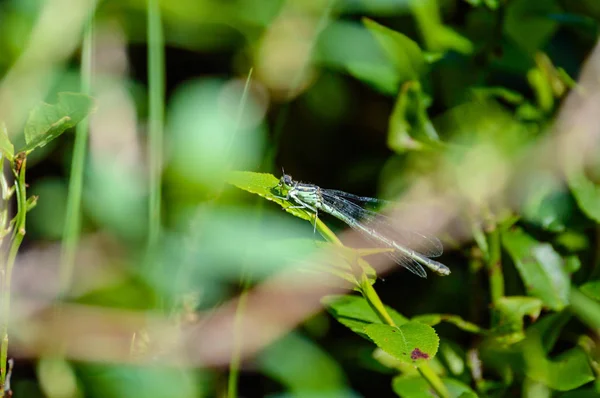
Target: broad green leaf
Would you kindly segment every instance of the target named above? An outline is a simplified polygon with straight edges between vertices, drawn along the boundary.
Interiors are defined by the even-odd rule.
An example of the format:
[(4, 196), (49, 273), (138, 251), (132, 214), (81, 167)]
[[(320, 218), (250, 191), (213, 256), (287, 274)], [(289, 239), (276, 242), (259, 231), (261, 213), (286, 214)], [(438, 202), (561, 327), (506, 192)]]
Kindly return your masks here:
[(7, 129), (5, 123), (1, 122), (0, 125), (0, 151), (4, 157), (10, 161), (12, 161), (14, 157), (14, 147), (12, 143), (9, 138)]
[(527, 290), (528, 294), (540, 298), (547, 307), (556, 310), (564, 308), (569, 302), (570, 278), (564, 267), (564, 261), (550, 244), (539, 242), (519, 228), (513, 228), (502, 232), (502, 241), (505, 248), (511, 256)]
[(399, 153), (409, 150), (421, 149), (432, 141), (438, 141), (439, 137), (427, 114), (427, 110), (430, 100), (426, 98), (418, 81), (407, 81), (402, 86), (389, 121), (388, 132), (388, 146), (393, 150)]
[(513, 344), (525, 338), (523, 317), (528, 316), (533, 320), (538, 318), (542, 308), (542, 302), (538, 299), (530, 297), (514, 297), (501, 297), (493, 308), (492, 317), (493, 333), (496, 340), (504, 344)]
[[(423, 377), (416, 377), (396, 376), (392, 382), (392, 387), (394, 391), (398, 396), (408, 398), (434, 398), (438, 396), (431, 389), (431, 387)], [(475, 392), (467, 385), (455, 379), (449, 378), (442, 378), (442, 381), (448, 390), (451, 398), (476, 398), (477, 396)]]
[(396, 358), (403, 362), (417, 365), (422, 362), (431, 360), (437, 352), (439, 344), (439, 338), (433, 328), (420, 322), (410, 321), (396, 327), (383, 324), (370, 324), (363, 329), (368, 336), (377, 346)]
[(28, 153), (34, 150), (35, 148), (44, 146), (57, 137), (80, 122), (93, 111), (94, 104), (92, 98), (83, 94), (63, 92), (58, 94), (58, 102), (54, 104), (43, 103), (31, 111), (24, 130), (26, 145), (18, 151), (23, 151)]
[(594, 299), (595, 300), (600, 301), (600, 280), (596, 280), (588, 282), (587, 282), (581, 286), (580, 285), (580, 290), (589, 297)]
[(434, 326), (442, 322), (447, 322), (453, 324), (462, 330), (469, 332), (479, 334), (483, 334), (488, 332), (485, 329), (481, 328), (477, 325), (467, 321), (457, 315), (447, 314), (426, 314), (424, 315), (416, 316), (412, 318), (413, 321), (417, 321), (431, 326)]
[(568, 184), (579, 207), (586, 215), (596, 222), (600, 222), (600, 188), (594, 182), (587, 178), (582, 170), (572, 170), (567, 177)]
[[(326, 305), (327, 309), (336, 320), (361, 336), (366, 337), (365, 331), (365, 327), (372, 324), (382, 324), (381, 320), (363, 297), (351, 295), (346, 295), (342, 296), (327, 296), (321, 301)], [(385, 307), (388, 313), (397, 325), (402, 325), (408, 322), (408, 319), (403, 316), (393, 309), (387, 306)]]
[(419, 80), (425, 70), (426, 64), (424, 56), (418, 44), (406, 36), (364, 17), (363, 22), (366, 27), (371, 33), (379, 44), (385, 55), (386, 63), (382, 65), (374, 64), (356, 64), (352, 66), (350, 72), (359, 73), (363, 79), (369, 75), (364, 72), (371, 72), (377, 81), (386, 81), (385, 91), (391, 95), (396, 92), (400, 84), (409, 80)]

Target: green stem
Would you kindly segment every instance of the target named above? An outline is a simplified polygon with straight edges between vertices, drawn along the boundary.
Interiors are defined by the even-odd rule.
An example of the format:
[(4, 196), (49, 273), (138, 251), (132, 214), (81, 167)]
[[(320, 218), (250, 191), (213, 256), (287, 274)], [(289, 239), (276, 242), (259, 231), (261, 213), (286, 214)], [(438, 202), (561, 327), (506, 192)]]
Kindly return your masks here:
[[(75, 142), (71, 166), (71, 174), (69, 184), (69, 194), (67, 200), (65, 223), (62, 246), (60, 277), (60, 296), (66, 296), (71, 286), (74, 269), (75, 258), (80, 232), (80, 216), (83, 186), (83, 182), (88, 136), (89, 122), (87, 117), (76, 126)], [(91, 7), (90, 15), (85, 28), (82, 46), (81, 73), (81, 91), (88, 96), (91, 92), (93, 52), (93, 7)]]
[(158, 241), (161, 227), (161, 174), (163, 158), (164, 94), (165, 90), (164, 73), (164, 40), (161, 19), (161, 12), (158, 0), (148, 0), (147, 6), (148, 42), (148, 63), (149, 79), (148, 83), (149, 97), (149, 136), (148, 143), (149, 165), (149, 222), (148, 249), (153, 248)]
[(499, 229), (494, 225), (488, 236), (489, 242), (489, 257), (487, 262), (490, 285), (490, 291), (492, 303), (495, 304), (504, 296), (504, 280), (501, 262), (501, 241)]
[[(370, 282), (368, 277), (363, 270), (359, 277), (359, 285), (362, 295), (383, 323), (392, 326), (397, 326), (389, 314), (380, 298)], [(431, 368), (427, 362), (417, 367), (421, 375), (437, 393), (439, 397), (445, 398), (449, 398), (450, 394), (440, 378)], [(316, 228), (325, 239), (342, 247), (343, 245), (337, 236), (321, 221), (317, 217), (316, 222)]]
[(234, 343), (229, 371), (227, 395), (228, 398), (237, 398), (237, 390), (240, 366), (241, 364), (241, 352), (243, 343), (242, 322), (243, 317), (242, 316), (245, 309), (249, 290), (248, 286), (245, 285), (240, 295), (234, 321)]
[(2, 292), (2, 328), (0, 352), (1, 369), (0, 374), (0, 397), (4, 397), (6, 377), (6, 370), (8, 347), (8, 326), (10, 315), (11, 283), (14, 265), (17, 254), (25, 234), (25, 226), (27, 209), (26, 188), (25, 181), (26, 159), (23, 158), (18, 171), (15, 171), (15, 177), (17, 208), (17, 213), (15, 217), (15, 223), (6, 265), (4, 269)]
[(450, 396), (449, 392), (441, 379), (433, 370), (428, 363), (424, 363), (417, 368), (420, 374), (429, 384), (434, 390), (439, 397), (444, 398), (449, 398)]

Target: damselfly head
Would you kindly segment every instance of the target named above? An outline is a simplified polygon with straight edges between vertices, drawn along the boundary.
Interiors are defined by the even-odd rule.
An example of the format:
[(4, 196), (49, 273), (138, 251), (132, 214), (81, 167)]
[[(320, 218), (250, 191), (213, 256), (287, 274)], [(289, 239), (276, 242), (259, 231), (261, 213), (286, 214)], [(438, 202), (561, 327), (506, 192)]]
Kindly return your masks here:
[(287, 174), (283, 174), (280, 180), (279, 186), (289, 189), (292, 188), (294, 184), (291, 176)]

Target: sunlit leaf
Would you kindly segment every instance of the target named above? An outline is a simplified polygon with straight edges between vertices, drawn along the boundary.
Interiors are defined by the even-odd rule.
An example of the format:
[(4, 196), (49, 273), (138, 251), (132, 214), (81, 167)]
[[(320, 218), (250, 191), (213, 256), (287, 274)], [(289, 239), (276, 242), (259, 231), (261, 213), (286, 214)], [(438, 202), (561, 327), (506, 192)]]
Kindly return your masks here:
[(94, 103), (91, 97), (77, 93), (65, 93), (58, 93), (58, 102), (54, 104), (43, 103), (32, 110), (25, 126), (24, 132), (26, 145), (18, 151), (30, 152), (36, 148), (44, 146), (57, 137), (80, 122), (92, 112), (94, 107)]
[(501, 297), (497, 302), (493, 309), (492, 316), (493, 314), (492, 323), (493, 327), (492, 332), (496, 340), (504, 344), (512, 344), (521, 340), (525, 337), (523, 317), (528, 316), (533, 320), (538, 318), (542, 308), (542, 302), (538, 299), (530, 297), (519, 297), (513, 296), (511, 297)]
[[(392, 386), (393, 389), (396, 394), (401, 397), (412, 398), (433, 398), (438, 396), (432, 392), (431, 387), (423, 377), (414, 377), (398, 376), (393, 379)], [(467, 385), (455, 379), (449, 378), (442, 378), (442, 381), (448, 390), (451, 398), (476, 398), (477, 396), (473, 390)]]
[(381, 324), (370, 324), (363, 329), (370, 339), (374, 341), (377, 346), (396, 358), (406, 363), (418, 364), (422, 362), (431, 360), (437, 352), (439, 344), (439, 339), (434, 329), (427, 325), (413, 321), (409, 321), (397, 327)]
[[(372, 324), (382, 324), (382, 320), (377, 315), (365, 299), (362, 297), (349, 295), (343, 296), (330, 296), (326, 297), (322, 300), (328, 310), (334, 318), (344, 325), (363, 337), (367, 337), (365, 331), (365, 327)], [(398, 326), (405, 324), (409, 320), (387, 305), (385, 308), (390, 316)]]
[(306, 211), (302, 209), (290, 208), (294, 204), (279, 197), (275, 188), (279, 182), (277, 178), (270, 174), (266, 173), (260, 173), (241, 171), (236, 171), (229, 174), (227, 182), (239, 188), (260, 196), (266, 199), (274, 202), (280, 205), (287, 212), (297, 217), (310, 221), (314, 220), (314, 217)]
[(486, 333), (486, 330), (482, 328), (475, 324), (465, 320), (458, 315), (446, 314), (427, 314), (423, 315), (420, 315), (412, 318), (412, 320), (427, 324), (427, 325), (434, 326), (442, 322), (447, 322), (453, 324), (462, 330), (473, 333), (480, 334)]
[(570, 281), (569, 276), (565, 269), (563, 260), (550, 244), (539, 242), (519, 228), (513, 228), (502, 232), (502, 243), (510, 255), (524, 283), (528, 293), (533, 296), (540, 298), (547, 307), (558, 310), (569, 304), (569, 295)]

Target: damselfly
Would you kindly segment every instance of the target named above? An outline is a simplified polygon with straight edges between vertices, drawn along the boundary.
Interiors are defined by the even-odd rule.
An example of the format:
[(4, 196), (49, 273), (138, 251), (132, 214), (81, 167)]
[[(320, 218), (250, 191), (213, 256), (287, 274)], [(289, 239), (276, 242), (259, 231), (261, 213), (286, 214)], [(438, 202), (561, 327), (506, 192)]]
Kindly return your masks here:
[(395, 249), (384, 253), (397, 263), (419, 276), (426, 277), (426, 273), (423, 266), (440, 275), (450, 275), (450, 269), (443, 264), (430, 258), (440, 256), (444, 250), (440, 241), (436, 238), (394, 227), (392, 219), (364, 208), (368, 204), (386, 203), (374, 198), (358, 196), (341, 191), (320, 188), (316, 185), (303, 183), (293, 180), (291, 176), (284, 173), (277, 186), (282, 199), (290, 200), (297, 204), (291, 207), (302, 209), (314, 213), (315, 221), (319, 211), (325, 212), (341, 220), (370, 240), (385, 247)]

